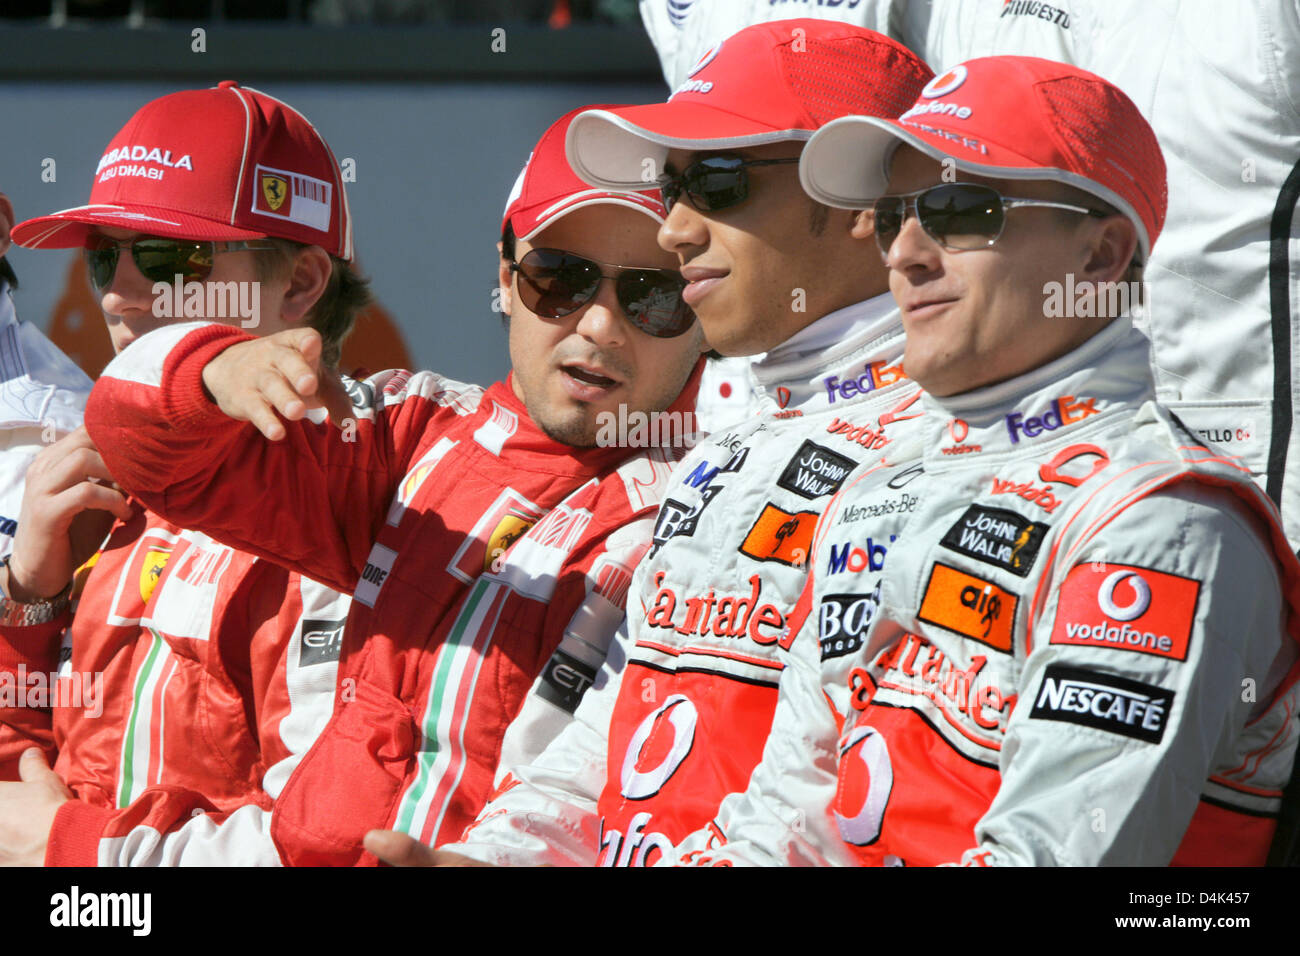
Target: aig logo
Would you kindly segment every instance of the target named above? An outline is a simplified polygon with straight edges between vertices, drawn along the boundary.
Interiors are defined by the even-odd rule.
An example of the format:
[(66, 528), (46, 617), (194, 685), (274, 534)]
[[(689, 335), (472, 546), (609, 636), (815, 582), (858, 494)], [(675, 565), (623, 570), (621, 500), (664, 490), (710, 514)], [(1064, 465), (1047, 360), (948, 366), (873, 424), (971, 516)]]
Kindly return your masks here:
[(692, 749), (698, 715), (694, 704), (684, 695), (674, 694), (642, 721), (630, 741), (622, 768), (620, 779), (622, 796), (632, 800), (648, 799), (658, 793)]

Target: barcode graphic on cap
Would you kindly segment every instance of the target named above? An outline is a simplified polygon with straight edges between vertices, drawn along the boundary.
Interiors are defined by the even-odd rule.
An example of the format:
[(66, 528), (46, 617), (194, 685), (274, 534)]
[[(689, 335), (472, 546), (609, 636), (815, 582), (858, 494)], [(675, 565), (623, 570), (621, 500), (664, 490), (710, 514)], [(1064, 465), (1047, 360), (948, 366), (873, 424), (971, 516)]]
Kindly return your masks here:
[(330, 228), (333, 184), (304, 174), (260, 165), (256, 166), (252, 208), (254, 213), (295, 222), (323, 232), (328, 232)]

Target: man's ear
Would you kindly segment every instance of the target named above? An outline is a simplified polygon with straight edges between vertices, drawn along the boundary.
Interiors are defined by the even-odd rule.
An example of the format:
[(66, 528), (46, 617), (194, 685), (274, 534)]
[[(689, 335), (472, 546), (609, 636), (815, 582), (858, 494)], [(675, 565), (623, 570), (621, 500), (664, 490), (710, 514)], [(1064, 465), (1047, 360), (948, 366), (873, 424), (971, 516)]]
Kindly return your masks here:
[(861, 240), (873, 238), (874, 232), (874, 216), (871, 210), (859, 210), (852, 213), (850, 228), (850, 234), (853, 238)]
[(0, 256), (4, 255), (8, 250), (11, 244), (10, 235), (10, 230), (14, 222), (14, 209), (6, 194), (0, 193)]
[(513, 276), (510, 268), (511, 263), (502, 256), (502, 243), (498, 242), (496, 246), (499, 254), (499, 304), (502, 314), (507, 317), (511, 315), (513, 304)]
[(1087, 238), (1086, 259), (1081, 280), (1095, 282), (1116, 282), (1122, 279), (1134, 257), (1137, 246), (1137, 231), (1132, 221), (1122, 215), (1114, 215), (1101, 220), (1091, 220)]
[(325, 292), (332, 274), (333, 266), (330, 256), (322, 247), (311, 245), (297, 251), (288, 276), (288, 286), (281, 304), (281, 318), (294, 325), (305, 324), (308, 314)]

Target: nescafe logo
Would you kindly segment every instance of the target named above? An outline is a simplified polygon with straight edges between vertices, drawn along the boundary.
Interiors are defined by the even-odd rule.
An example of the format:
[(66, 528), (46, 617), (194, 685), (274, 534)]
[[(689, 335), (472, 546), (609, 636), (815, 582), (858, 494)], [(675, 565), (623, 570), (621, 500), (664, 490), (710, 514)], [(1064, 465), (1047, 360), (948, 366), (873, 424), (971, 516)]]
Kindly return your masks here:
[(864, 846), (874, 843), (880, 836), (884, 813), (892, 791), (893, 775), (889, 753), (883, 736), (871, 726), (854, 727), (842, 745), (839, 778), (834, 810), (840, 837), (851, 845)]
[(930, 80), (921, 92), (921, 96), (930, 99), (944, 96), (960, 87), (965, 81), (967, 77), (967, 68), (963, 65), (959, 65)]
[(693, 703), (683, 695), (676, 694), (671, 696), (656, 710), (643, 719), (632, 737), (624, 760), (620, 777), (621, 791), (625, 798), (633, 800), (646, 799), (657, 794), (692, 749), (698, 714)]

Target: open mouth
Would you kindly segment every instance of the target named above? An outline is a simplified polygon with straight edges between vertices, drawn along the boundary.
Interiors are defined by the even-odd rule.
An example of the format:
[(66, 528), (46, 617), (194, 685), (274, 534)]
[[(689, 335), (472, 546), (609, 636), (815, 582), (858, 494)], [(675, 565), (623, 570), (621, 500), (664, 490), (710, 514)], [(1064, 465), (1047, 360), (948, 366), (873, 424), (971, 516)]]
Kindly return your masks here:
[(583, 385), (600, 388), (612, 388), (618, 385), (618, 381), (580, 366), (568, 365), (562, 367), (562, 371)]

